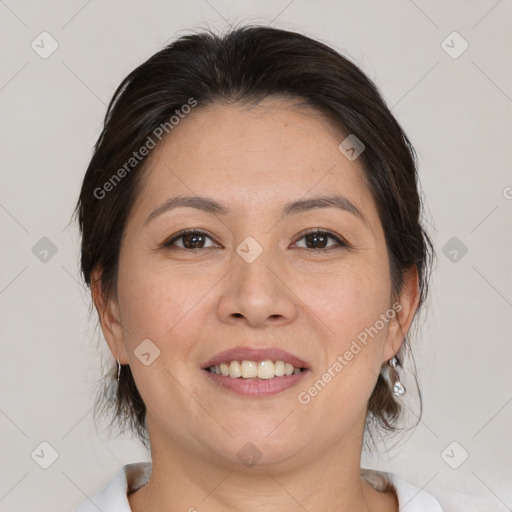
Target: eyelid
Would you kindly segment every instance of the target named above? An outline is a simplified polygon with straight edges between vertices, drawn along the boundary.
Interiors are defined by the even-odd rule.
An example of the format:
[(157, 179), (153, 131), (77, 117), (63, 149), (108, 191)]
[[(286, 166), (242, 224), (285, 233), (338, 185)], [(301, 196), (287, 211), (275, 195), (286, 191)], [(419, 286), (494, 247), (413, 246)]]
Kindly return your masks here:
[[(213, 242), (218, 245), (220, 245), (211, 234), (207, 231), (203, 229), (195, 228), (188, 228), (180, 231), (173, 235), (169, 238), (164, 241), (161, 245), (163, 248), (175, 247), (173, 243), (175, 242), (185, 235), (190, 234), (198, 234), (203, 235), (208, 238)], [(183, 249), (187, 251), (192, 251), (195, 249)], [(183, 248), (179, 247), (177, 248), (181, 249)]]
[[(298, 235), (294, 244), (296, 243), (307, 235), (318, 233), (324, 234), (330, 238), (334, 239), (339, 247), (351, 248), (352, 246), (345, 238), (327, 229), (321, 228), (309, 228), (303, 231)], [(300, 248), (317, 252), (328, 251), (335, 247), (331, 246), (331, 247), (322, 249), (318, 249)]]
[[(305, 247), (300, 249), (304, 249), (316, 252), (330, 251), (334, 248), (339, 247), (351, 248), (352, 246), (345, 238), (326, 229), (320, 228), (308, 228), (297, 235), (295, 242), (292, 243), (295, 244), (307, 235), (318, 233), (324, 234), (335, 241), (337, 245), (326, 248), (321, 248), (313, 249)], [(191, 249), (184, 249), (173, 244), (182, 237), (188, 234), (199, 234), (208, 238), (217, 245), (221, 245), (215, 239), (209, 232), (201, 228), (188, 228), (178, 232), (167, 239), (161, 244), (163, 248), (177, 247), (178, 249), (182, 249), (186, 251), (191, 251), (211, 248), (211, 247)]]

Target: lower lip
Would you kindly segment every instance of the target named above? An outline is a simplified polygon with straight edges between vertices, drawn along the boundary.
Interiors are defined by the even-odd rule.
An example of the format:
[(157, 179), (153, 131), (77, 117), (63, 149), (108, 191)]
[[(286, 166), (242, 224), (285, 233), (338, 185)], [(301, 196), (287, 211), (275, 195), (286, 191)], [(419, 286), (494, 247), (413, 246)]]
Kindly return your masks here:
[(214, 383), (241, 396), (258, 397), (262, 397), (271, 396), (297, 385), (304, 377), (308, 370), (304, 370), (300, 373), (287, 376), (275, 377), (271, 379), (254, 379), (234, 378), (211, 373), (209, 370), (203, 370)]

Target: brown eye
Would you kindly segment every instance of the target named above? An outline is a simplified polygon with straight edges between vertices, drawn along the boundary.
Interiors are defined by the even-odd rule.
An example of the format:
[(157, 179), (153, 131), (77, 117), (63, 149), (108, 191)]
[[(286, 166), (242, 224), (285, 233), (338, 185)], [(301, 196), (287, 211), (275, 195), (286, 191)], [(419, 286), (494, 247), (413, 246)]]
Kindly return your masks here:
[[(195, 230), (186, 230), (173, 237), (172, 239), (164, 243), (164, 247), (178, 247), (178, 248), (191, 250), (211, 247), (213, 246), (209, 246), (205, 247), (206, 240), (212, 240), (207, 234), (201, 231)], [(182, 240), (181, 245), (175, 242)]]
[[(307, 249), (315, 249), (319, 251), (319, 252), (328, 250), (332, 247), (340, 246), (347, 247), (348, 245), (347, 243), (331, 233), (324, 231), (319, 230), (315, 230), (304, 234), (300, 240), (304, 239), (306, 241), (305, 244)], [(328, 239), (334, 240), (336, 242), (334, 245), (328, 246)]]

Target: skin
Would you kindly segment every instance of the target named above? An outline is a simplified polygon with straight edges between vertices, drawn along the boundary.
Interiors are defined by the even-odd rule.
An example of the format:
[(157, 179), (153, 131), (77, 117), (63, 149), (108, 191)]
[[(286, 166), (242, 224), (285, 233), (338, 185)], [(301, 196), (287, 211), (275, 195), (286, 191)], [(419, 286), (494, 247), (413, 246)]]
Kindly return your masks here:
[[(357, 159), (351, 162), (337, 148), (345, 137), (317, 112), (274, 97), (251, 107), (217, 104), (191, 112), (152, 154), (143, 186), (128, 220), (120, 252), (117, 299), (102, 296), (100, 268), (93, 275), (93, 300), (99, 312), (102, 330), (114, 357), (131, 367), (138, 388), (146, 405), (154, 471), (148, 484), (128, 496), (132, 511), (233, 511), (398, 511), (395, 493), (376, 492), (360, 475), (360, 459), (366, 406), (382, 365), (397, 353), (411, 324), (419, 299), (417, 272), (407, 272), (401, 296), (392, 295), (388, 254), (378, 213)], [(239, 346), (283, 348), (308, 362), (313, 371), (297, 386), (265, 399), (241, 397), (212, 383), (200, 366), (220, 351)], [(360, 332), (371, 326), (399, 299), (402, 309), (306, 406), (298, 402), (297, 394), (308, 389), (347, 350)], [(286, 202), (335, 192), (348, 198), (362, 213), (367, 223), (352, 213), (331, 207), (281, 218), (279, 211)], [(230, 215), (210, 214), (187, 206), (160, 214), (144, 225), (145, 218), (167, 199), (181, 194), (211, 197), (232, 209)], [(351, 247), (339, 246), (334, 239), (327, 239), (328, 252), (322, 253), (303, 233), (319, 227), (347, 240)], [(178, 239), (173, 248), (162, 245), (185, 228), (197, 228), (212, 237), (198, 240), (197, 249), (183, 249), (184, 239)], [(264, 249), (261, 255), (250, 265), (236, 253), (237, 246), (249, 235)], [(133, 352), (147, 338), (160, 349), (160, 355), (146, 367)], [(243, 466), (236, 454), (248, 441), (257, 447), (263, 458), (253, 467)]]

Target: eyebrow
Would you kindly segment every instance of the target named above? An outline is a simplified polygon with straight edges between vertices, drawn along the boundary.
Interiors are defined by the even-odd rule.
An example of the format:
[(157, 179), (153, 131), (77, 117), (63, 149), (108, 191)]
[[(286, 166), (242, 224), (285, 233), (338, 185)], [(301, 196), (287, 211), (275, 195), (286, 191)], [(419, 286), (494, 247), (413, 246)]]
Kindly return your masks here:
[[(350, 200), (343, 196), (337, 195), (324, 195), (306, 199), (301, 199), (285, 204), (281, 211), (281, 216), (285, 216), (304, 213), (314, 209), (334, 207), (350, 213), (354, 215), (368, 225), (368, 221), (362, 213)], [(194, 196), (177, 196), (167, 200), (155, 209), (144, 221), (145, 226), (154, 218), (164, 213), (180, 207), (185, 207), (194, 208), (210, 214), (219, 215), (228, 215), (232, 213), (230, 208), (208, 197)]]

